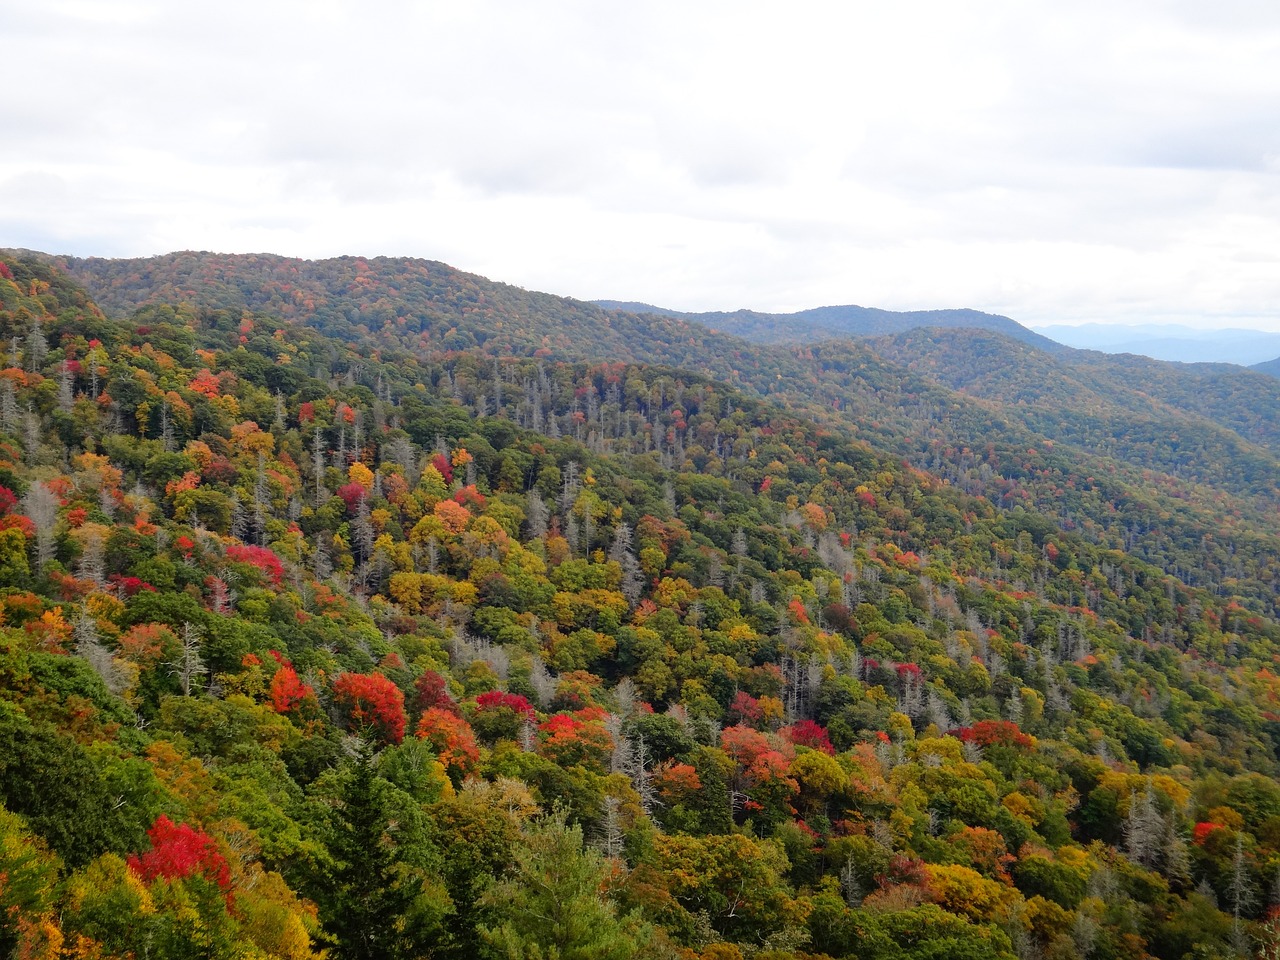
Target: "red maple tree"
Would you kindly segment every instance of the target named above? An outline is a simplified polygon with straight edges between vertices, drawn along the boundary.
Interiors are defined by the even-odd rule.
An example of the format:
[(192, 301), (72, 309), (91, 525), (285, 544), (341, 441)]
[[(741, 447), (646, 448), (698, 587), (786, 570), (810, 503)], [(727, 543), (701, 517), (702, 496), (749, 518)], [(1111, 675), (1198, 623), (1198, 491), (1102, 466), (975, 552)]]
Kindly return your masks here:
[(153, 848), (145, 853), (131, 855), (127, 861), (131, 870), (147, 883), (161, 877), (170, 880), (179, 880), (198, 875), (217, 885), (226, 894), (228, 907), (232, 907), (231, 876), (227, 860), (218, 850), (213, 840), (205, 833), (186, 824), (175, 824), (162, 813), (147, 832)]
[(403, 692), (390, 680), (381, 674), (367, 674), (343, 673), (334, 681), (334, 701), (347, 720), (349, 726), (366, 731), (386, 743), (399, 744), (403, 740), (406, 724)]

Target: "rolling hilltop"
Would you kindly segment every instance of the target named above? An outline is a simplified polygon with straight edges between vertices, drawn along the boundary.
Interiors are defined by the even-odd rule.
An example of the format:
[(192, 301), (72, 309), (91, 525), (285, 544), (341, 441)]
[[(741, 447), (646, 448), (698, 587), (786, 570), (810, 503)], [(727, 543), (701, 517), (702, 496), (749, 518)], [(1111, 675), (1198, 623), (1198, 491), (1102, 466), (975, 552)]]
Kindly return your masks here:
[(871, 339), (758, 345), (685, 319), (618, 311), (491, 282), (425, 261), (175, 255), (136, 262), (0, 255), (0, 331), (9, 347), (0, 378), (0, 956), (386, 957), (826, 960), (1228, 957), (1278, 941), (1267, 895), (1280, 868), (1280, 644), (1273, 427), (1230, 405), (1268, 401), (1266, 377), (1051, 352), (989, 330), (920, 328)]
[(713, 329), (762, 343), (790, 343), (809, 342), (837, 337), (863, 338), (894, 334), (923, 327), (976, 329), (997, 332), (1048, 351), (1062, 350), (1061, 345), (1005, 317), (968, 309), (958, 309), (898, 312), (852, 305), (819, 307), (786, 314), (750, 311), (686, 313), (634, 302), (599, 300), (596, 304), (614, 310), (676, 318), (697, 322)]
[(384, 333), (429, 350), (483, 349), (492, 353), (623, 359), (678, 360), (700, 349), (707, 332), (702, 326), (676, 318), (643, 317), (606, 311), (592, 304), (525, 290), (466, 273), (439, 262), (405, 258), (342, 258), (308, 261), (269, 255), (229, 255), (183, 252), (152, 258), (128, 260), (53, 258), (53, 262), (87, 288), (106, 312), (123, 317), (146, 305), (188, 303), (203, 309), (247, 309), (310, 325), (347, 341)]

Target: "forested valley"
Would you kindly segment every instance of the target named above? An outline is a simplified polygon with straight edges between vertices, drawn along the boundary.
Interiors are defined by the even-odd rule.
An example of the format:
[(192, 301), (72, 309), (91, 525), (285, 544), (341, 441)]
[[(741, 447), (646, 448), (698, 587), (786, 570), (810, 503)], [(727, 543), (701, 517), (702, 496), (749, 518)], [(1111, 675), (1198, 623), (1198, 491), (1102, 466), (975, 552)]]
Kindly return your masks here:
[(1280, 949), (1280, 641), (1277, 435), (1267, 411), (1280, 382), (1261, 374), (1069, 356), (986, 330), (915, 330), (865, 341), (753, 343), (678, 317), (620, 312), (485, 281), (427, 261), (169, 255), (144, 261), (80, 260), (0, 254), (0, 958), (756, 958), (1231, 958)]

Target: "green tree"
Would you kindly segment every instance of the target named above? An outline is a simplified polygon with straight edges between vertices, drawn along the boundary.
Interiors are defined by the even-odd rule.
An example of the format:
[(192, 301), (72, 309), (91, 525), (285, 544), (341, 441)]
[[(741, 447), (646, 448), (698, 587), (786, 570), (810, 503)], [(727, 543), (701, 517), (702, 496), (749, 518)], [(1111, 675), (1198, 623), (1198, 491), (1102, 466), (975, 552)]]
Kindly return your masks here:
[(714, 929), (727, 939), (743, 942), (755, 942), (800, 924), (804, 917), (804, 909), (793, 897), (784, 880), (790, 866), (781, 844), (773, 840), (761, 841), (740, 833), (700, 838), (685, 836), (662, 836), (654, 841), (655, 866), (668, 878), (669, 892), (690, 915), (705, 913)]
[(21, 530), (10, 528), (0, 531), (0, 581), (8, 585), (18, 585), (26, 582), (30, 573), (26, 550), (26, 539)]
[(107, 850), (125, 854), (146, 844), (145, 826), (155, 814), (153, 808), (133, 809), (121, 800), (146, 797), (151, 791), (149, 785), (124, 785), (123, 780), (137, 776), (149, 780), (149, 772), (139, 766), (120, 772), (120, 783), (106, 777), (103, 762), (85, 747), (44, 723), (31, 723), (16, 709), (0, 700), (0, 802), (11, 812), (25, 816), (31, 828), (71, 867), (80, 867)]
[(581, 826), (568, 824), (562, 811), (528, 829), (523, 844), (515, 849), (511, 878), (493, 886), (484, 899), (491, 905), (501, 905), (503, 921), (495, 927), (482, 929), (483, 937), (503, 960), (626, 960), (639, 955), (650, 932), (635, 914), (619, 917), (613, 903), (601, 895), (600, 889), (609, 869), (600, 853), (584, 848)]
[(392, 830), (386, 793), (389, 785), (376, 775), (371, 750), (362, 745), (343, 771), (337, 800), (329, 818), (325, 839), (331, 861), (324, 876), (317, 878), (314, 896), (320, 908), (322, 923), (338, 960), (393, 960), (414, 955), (408, 916), (421, 890), (421, 882), (402, 862)]

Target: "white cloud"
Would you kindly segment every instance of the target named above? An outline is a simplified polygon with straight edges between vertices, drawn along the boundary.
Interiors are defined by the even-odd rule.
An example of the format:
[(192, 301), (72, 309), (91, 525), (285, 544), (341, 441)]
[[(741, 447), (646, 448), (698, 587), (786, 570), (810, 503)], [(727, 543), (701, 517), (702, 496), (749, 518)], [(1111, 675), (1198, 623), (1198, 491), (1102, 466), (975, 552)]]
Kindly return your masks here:
[(138, 255), (190, 248), (316, 256), (386, 253), (432, 257), (506, 281), (572, 295), (642, 299), (688, 309), (789, 309), (847, 301), (900, 309), (965, 305), (1009, 314), (1027, 323), (1154, 319), (1280, 328), (1280, 129), (1272, 121), (1280, 93), (1280, 9), (1270, 2), (1017, 2), (878, 4), (862, 2), (648, 4), (614, 8), (583, 2), (299, 2), (190, 4), (0, 0), (7, 37), (0, 139), (0, 243), (88, 255)]

